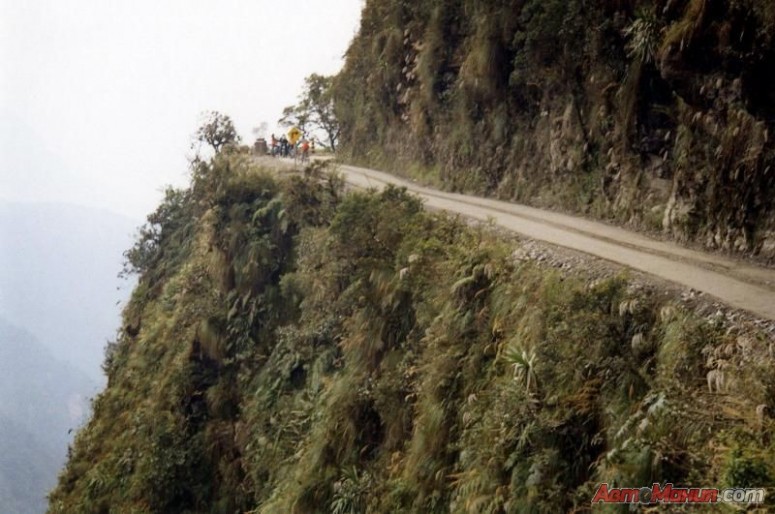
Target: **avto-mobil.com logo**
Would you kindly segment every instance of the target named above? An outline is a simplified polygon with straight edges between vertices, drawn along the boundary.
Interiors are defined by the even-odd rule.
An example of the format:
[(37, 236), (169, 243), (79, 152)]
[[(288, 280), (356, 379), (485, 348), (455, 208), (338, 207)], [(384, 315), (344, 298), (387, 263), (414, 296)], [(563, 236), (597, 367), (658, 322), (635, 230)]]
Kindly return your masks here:
[(662, 484), (656, 483), (649, 487), (633, 488), (610, 487), (607, 483), (602, 483), (599, 487), (592, 500), (593, 504), (605, 503), (624, 504), (704, 504), (727, 503), (750, 504), (763, 504), (765, 497), (765, 488), (730, 488), (724, 489), (675, 487), (672, 483)]

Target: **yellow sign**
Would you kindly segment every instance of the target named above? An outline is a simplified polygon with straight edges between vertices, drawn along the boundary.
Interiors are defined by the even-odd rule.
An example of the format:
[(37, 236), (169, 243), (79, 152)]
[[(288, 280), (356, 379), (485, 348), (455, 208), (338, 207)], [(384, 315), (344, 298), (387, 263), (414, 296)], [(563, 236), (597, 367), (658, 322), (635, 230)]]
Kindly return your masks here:
[(288, 137), (289, 141), (292, 145), (296, 145), (298, 141), (299, 141), (303, 134), (302, 134), (301, 130), (296, 127), (292, 127), (289, 131), (288, 133)]

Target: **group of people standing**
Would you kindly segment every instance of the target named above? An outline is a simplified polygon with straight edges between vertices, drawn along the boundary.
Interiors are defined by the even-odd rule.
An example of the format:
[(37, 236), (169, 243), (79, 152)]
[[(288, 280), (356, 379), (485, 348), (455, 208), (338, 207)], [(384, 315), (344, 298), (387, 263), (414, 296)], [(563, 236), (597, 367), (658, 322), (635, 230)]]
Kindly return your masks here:
[(279, 139), (272, 133), (271, 138), (270, 154), (274, 157), (295, 157), (300, 150), (302, 156), (308, 156), (310, 152), (314, 153), (314, 140), (299, 137), (290, 139), (283, 134)]

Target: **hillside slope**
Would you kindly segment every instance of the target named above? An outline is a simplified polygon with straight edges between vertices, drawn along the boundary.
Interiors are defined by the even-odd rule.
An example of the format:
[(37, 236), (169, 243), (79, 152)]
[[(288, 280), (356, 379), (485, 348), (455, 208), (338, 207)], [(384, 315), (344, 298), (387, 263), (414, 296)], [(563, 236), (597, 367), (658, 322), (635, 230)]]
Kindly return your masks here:
[(78, 435), (70, 459), (50, 500), (51, 513), (228, 513), (561, 512), (587, 509), (597, 483), (638, 484), (665, 481), (695, 485), (775, 486), (772, 435), (775, 407), (772, 340), (728, 326), (719, 318), (701, 318), (663, 295), (631, 284), (625, 276), (602, 279), (549, 269), (513, 258), (514, 244), (445, 216), (425, 213), (419, 201), (400, 190), (344, 194), (340, 179), (310, 170), (303, 176), (279, 180), (256, 168), (245, 155), (221, 155), (196, 169), (190, 190), (170, 191), (129, 258), (142, 276), (124, 315), (124, 330), (107, 358), (109, 386), (95, 402), (93, 419)]
[(420, 1), (370, 0), (365, 3), (360, 31), (347, 51), (345, 68), (336, 79), (336, 112), (342, 123), (341, 150), (350, 161), (391, 169), (458, 191), (471, 192), (613, 220), (711, 248), (756, 255), (771, 264), (775, 258), (775, 141), (775, 96), (770, 85), (775, 79), (775, 5), (769, 0), (660, 0), (589, 2), (578, 0)]

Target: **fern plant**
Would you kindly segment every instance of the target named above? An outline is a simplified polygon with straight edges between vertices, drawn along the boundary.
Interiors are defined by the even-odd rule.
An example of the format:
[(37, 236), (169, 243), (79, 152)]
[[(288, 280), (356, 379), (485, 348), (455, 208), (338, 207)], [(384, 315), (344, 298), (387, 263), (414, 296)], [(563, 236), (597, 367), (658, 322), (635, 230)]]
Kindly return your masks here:
[(342, 477), (334, 485), (334, 497), (330, 504), (331, 514), (357, 514), (365, 511), (364, 498), (371, 485), (371, 477), (366, 473), (359, 473), (355, 466), (343, 469)]
[(537, 357), (534, 349), (526, 350), (515, 345), (509, 348), (504, 355), (505, 360), (513, 369), (515, 380), (524, 385), (525, 391), (530, 395), (536, 394), (538, 389), (538, 382), (536, 372), (536, 361)]
[(656, 18), (652, 12), (644, 11), (624, 30), (624, 34), (628, 41), (626, 45), (626, 50), (629, 57), (645, 64), (653, 62), (655, 58), (659, 41), (660, 32)]

